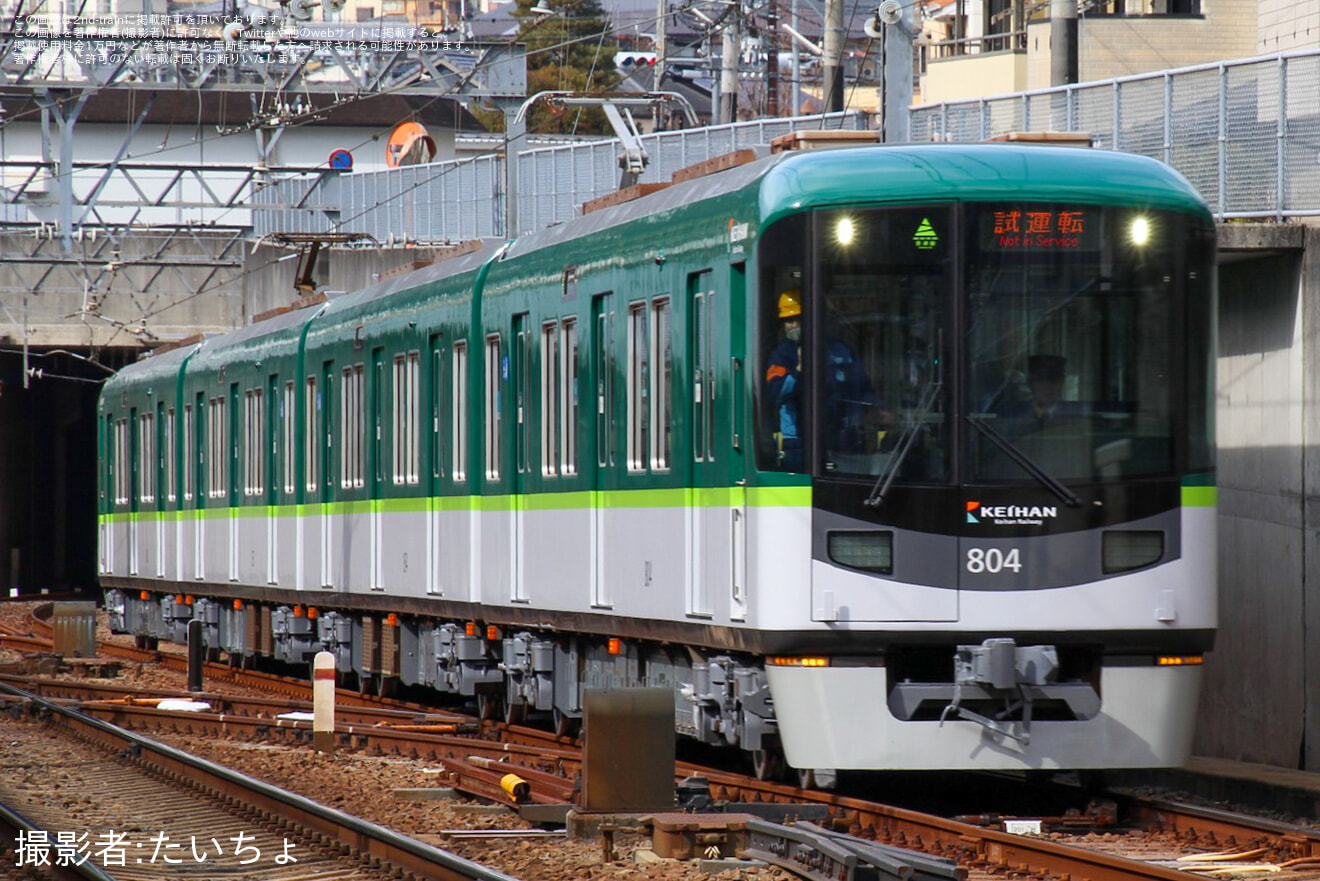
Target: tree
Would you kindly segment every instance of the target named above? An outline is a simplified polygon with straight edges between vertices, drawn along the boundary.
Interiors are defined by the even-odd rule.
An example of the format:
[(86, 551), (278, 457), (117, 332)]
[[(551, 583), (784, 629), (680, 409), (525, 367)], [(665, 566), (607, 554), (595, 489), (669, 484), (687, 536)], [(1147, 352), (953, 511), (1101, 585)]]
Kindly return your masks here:
[[(533, 0), (518, 0), (518, 9), (512, 14), (521, 23), (518, 40), (527, 46), (528, 96), (545, 91), (607, 92), (615, 88), (622, 79), (614, 64), (617, 42), (610, 28), (608, 17), (598, 0), (544, 0), (555, 13), (548, 15), (532, 11)], [(529, 133), (611, 134), (612, 130), (603, 112), (597, 108), (553, 105), (541, 100), (528, 111), (527, 129)]]

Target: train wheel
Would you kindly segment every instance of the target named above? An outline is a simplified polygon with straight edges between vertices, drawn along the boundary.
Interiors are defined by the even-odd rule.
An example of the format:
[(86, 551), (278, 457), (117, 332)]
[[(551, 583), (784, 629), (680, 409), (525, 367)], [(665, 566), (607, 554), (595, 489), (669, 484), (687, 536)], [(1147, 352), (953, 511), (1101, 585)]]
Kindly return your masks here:
[(520, 724), (525, 720), (527, 712), (527, 704), (524, 702), (517, 702), (505, 701), (503, 717), (506, 724), (514, 725)]
[(782, 780), (788, 767), (781, 747), (776, 744), (771, 744), (761, 749), (751, 751), (751, 758), (754, 773), (758, 780), (767, 781)]
[(837, 785), (838, 773), (833, 769), (797, 769), (798, 787), (804, 789), (833, 790)]
[(557, 707), (552, 710), (554, 733), (560, 737), (570, 737), (576, 734), (580, 720), (569, 715)]

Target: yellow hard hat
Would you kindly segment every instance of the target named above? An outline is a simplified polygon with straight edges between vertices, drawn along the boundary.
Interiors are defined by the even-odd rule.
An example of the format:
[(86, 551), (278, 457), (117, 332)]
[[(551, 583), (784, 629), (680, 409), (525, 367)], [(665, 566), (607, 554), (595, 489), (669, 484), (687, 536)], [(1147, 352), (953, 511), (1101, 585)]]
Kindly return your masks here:
[(800, 316), (802, 312), (798, 289), (791, 289), (781, 294), (778, 301), (778, 317), (781, 319)]

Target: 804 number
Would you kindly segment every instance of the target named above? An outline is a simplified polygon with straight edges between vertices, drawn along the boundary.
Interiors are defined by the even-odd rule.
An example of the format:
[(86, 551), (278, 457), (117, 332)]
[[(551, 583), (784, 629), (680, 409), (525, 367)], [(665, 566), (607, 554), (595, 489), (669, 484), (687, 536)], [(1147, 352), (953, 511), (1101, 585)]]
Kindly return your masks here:
[(996, 574), (1006, 570), (1019, 573), (1022, 567), (1018, 548), (1011, 548), (1005, 551), (999, 548), (986, 548), (972, 547), (967, 550), (965, 565), (967, 571), (972, 574)]

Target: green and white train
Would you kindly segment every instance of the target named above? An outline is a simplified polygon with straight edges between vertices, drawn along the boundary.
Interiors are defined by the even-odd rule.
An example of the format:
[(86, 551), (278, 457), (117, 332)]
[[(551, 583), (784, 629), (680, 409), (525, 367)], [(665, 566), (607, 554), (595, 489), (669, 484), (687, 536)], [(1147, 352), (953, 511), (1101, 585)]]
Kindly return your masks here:
[(837, 769), (1052, 769), (1178, 765), (1189, 751), (1204, 652), (1212, 646), (1217, 618), (1213, 425), (1215, 242), (1212, 217), (1190, 184), (1162, 164), (1121, 153), (1012, 144), (863, 147), (778, 153), (659, 192), (130, 365), (106, 383), (100, 405), (100, 572), (113, 627), (144, 642), (184, 639), (189, 620), (200, 619), (207, 648), (238, 663), (263, 655), (299, 664), (329, 650), (344, 678), (381, 691), (402, 683), (474, 699), (485, 713), (517, 720), (532, 710), (571, 730), (587, 688), (672, 687), (679, 733), (748, 750), (763, 775), (790, 767), (821, 784)]

